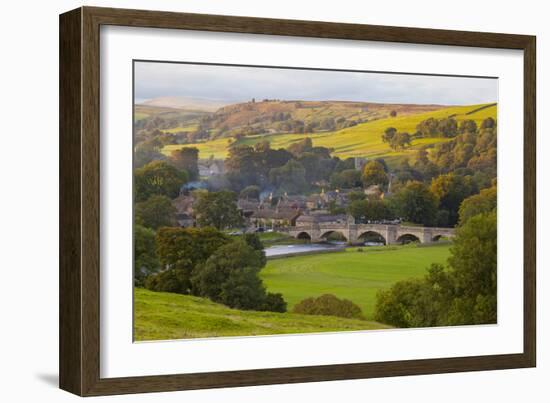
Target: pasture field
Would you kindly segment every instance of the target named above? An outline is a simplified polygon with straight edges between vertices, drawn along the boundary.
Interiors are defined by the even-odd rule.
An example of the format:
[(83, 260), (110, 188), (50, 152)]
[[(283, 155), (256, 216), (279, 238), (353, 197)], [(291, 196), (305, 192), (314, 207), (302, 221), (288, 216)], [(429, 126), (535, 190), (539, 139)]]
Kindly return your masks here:
[(339, 331), (384, 329), (389, 327), (376, 322), (327, 316), (304, 315), (287, 313), (244, 311), (229, 308), (202, 298), (178, 294), (155, 292), (139, 288), (134, 288), (134, 337), (136, 341), (159, 340), (229, 336), (244, 336)]
[(348, 248), (345, 252), (311, 255), (269, 260), (260, 275), (269, 292), (281, 292), (290, 309), (297, 303), (308, 297), (316, 297), (329, 292), (340, 298), (346, 298), (360, 306), (367, 320), (372, 320), (377, 291), (388, 288), (395, 282), (412, 278), (422, 277), (431, 263), (445, 263), (449, 255), (450, 244), (433, 245), (419, 248), (414, 245), (375, 247), (364, 247), (362, 252), (358, 252), (356, 248)]
[[(337, 131), (306, 134), (274, 134), (247, 136), (237, 140), (236, 144), (244, 144), (253, 145), (261, 141), (266, 140), (270, 142), (272, 148), (286, 148), (291, 144), (301, 140), (305, 137), (310, 137), (314, 145), (328, 147), (334, 149), (333, 155), (343, 158), (354, 157), (388, 158), (389, 161), (398, 160), (405, 156), (412, 156), (419, 147), (449, 141), (447, 138), (432, 138), (414, 139), (410, 148), (400, 151), (394, 151), (386, 144), (382, 142), (381, 135), (387, 127), (394, 127), (399, 131), (404, 131), (414, 134), (418, 123), (431, 117), (439, 119), (452, 116), (459, 122), (470, 118), (478, 123), (488, 117), (497, 118), (497, 106), (490, 104), (482, 104), (480, 105), (456, 106), (428, 112), (377, 119), (348, 128)], [(199, 149), (199, 158), (207, 158), (211, 156), (218, 158), (226, 158), (230, 141), (227, 137), (204, 142), (182, 145), (168, 145), (162, 151), (168, 155), (172, 150), (184, 147), (195, 147)]]

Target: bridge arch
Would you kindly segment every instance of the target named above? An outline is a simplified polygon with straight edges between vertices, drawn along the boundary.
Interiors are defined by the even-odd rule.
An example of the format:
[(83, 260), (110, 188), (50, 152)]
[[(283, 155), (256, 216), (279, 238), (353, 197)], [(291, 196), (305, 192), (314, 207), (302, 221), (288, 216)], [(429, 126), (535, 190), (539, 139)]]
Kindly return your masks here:
[(328, 240), (328, 238), (332, 236), (341, 238), (345, 241), (348, 241), (348, 237), (341, 231), (337, 230), (330, 230), (325, 232), (319, 237), (322, 239)]
[(383, 243), (384, 245), (388, 244), (386, 239), (382, 234), (377, 231), (373, 230), (368, 230), (363, 232), (358, 236), (358, 240), (361, 240), (367, 242), (376, 242)]
[(406, 244), (414, 242), (416, 242), (420, 243), (421, 241), (421, 239), (417, 236), (411, 233), (407, 233), (400, 235), (396, 240), (397, 243)]
[(307, 232), (305, 231), (301, 231), (303, 232), (299, 232), (296, 236), (296, 239), (308, 241), (311, 241), (312, 239), (311, 235)]

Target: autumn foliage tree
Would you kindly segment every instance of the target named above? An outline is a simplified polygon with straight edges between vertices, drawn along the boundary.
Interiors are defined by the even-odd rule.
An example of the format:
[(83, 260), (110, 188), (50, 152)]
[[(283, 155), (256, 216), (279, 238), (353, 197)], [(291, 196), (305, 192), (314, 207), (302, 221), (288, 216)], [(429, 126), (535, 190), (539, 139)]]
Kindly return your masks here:
[(386, 186), (388, 183), (388, 176), (384, 169), (384, 166), (380, 162), (375, 160), (372, 160), (366, 163), (363, 169), (362, 176), (363, 186), (368, 187), (374, 185)]

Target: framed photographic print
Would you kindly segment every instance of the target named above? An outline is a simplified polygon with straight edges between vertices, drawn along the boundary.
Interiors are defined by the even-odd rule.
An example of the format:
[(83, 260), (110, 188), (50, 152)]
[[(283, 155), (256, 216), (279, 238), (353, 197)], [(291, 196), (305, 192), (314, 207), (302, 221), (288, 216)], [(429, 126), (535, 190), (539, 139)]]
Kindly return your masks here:
[(533, 367), (536, 361), (535, 288), (535, 37), (518, 35), (84, 7), (62, 14), (60, 27), (60, 388), (83, 396)]

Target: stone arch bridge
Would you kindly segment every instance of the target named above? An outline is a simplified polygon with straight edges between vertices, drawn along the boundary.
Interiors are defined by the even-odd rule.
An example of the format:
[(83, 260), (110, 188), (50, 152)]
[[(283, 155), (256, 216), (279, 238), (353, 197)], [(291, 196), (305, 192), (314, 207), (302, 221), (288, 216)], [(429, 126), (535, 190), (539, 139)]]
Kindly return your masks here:
[(321, 223), (317, 224), (288, 227), (283, 231), (296, 238), (308, 239), (312, 242), (321, 242), (332, 233), (339, 233), (346, 238), (349, 243), (354, 244), (358, 243), (367, 236), (376, 237), (384, 241), (385, 244), (396, 244), (403, 243), (407, 241), (418, 241), (422, 243), (429, 243), (438, 241), (442, 237), (449, 238), (453, 238), (456, 231), (452, 228), (445, 228), (414, 226), (404, 226), (392, 224), (356, 224), (334, 223)]

